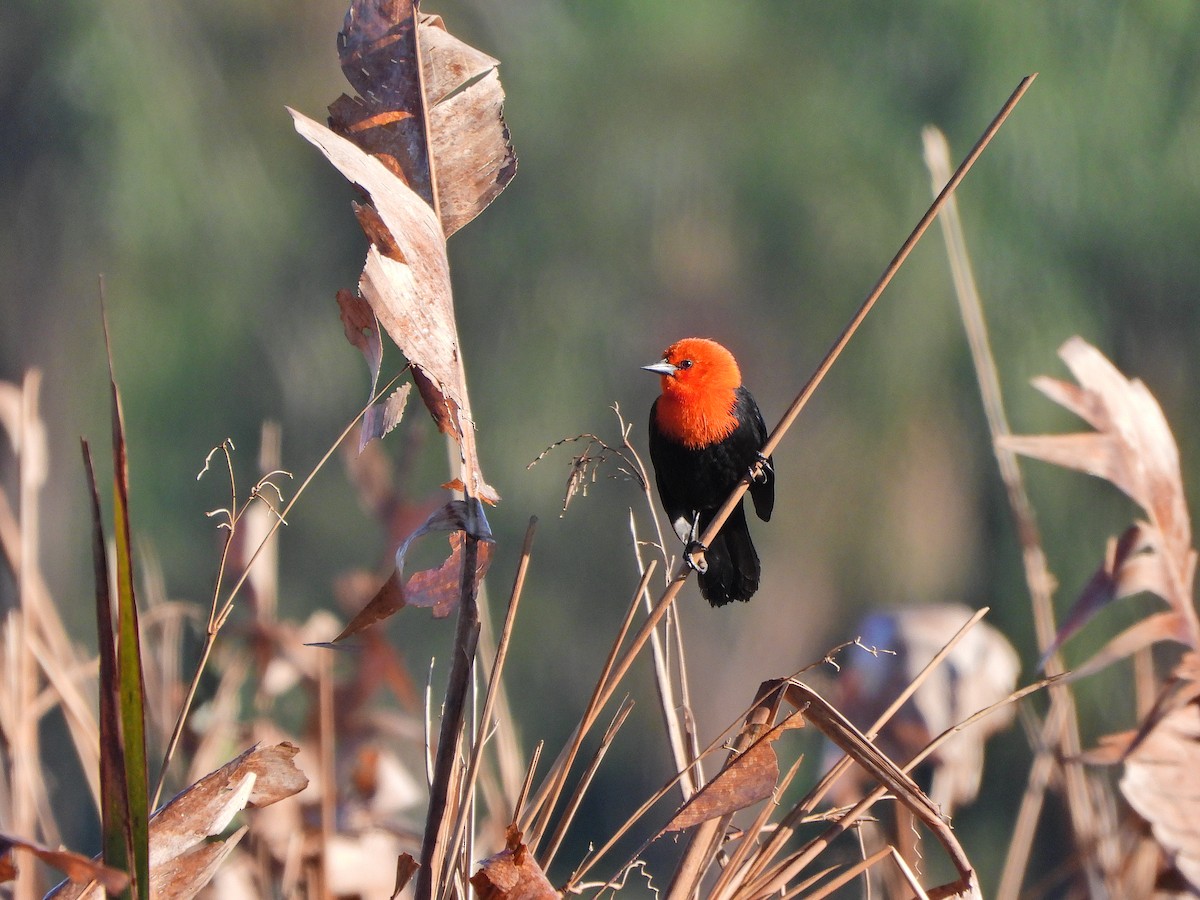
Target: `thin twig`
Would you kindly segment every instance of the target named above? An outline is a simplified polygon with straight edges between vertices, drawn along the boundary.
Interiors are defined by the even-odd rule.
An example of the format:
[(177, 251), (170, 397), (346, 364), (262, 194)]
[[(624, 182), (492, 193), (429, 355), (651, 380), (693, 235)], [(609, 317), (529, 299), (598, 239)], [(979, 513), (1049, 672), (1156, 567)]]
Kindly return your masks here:
[(601, 739), (593, 756), (581, 777), (560, 818), (547, 850), (543, 857), (545, 861), (544, 868), (548, 868), (560, 848), (566, 832), (574, 818), (599, 767), (609, 748), (634, 707), (634, 702), (627, 696), (621, 704)]
[[(676, 703), (669, 661), (663, 659), (664, 653), (656, 630), (651, 635), (651, 643), (660, 700), (676, 771), (687, 772), (679, 783), (684, 802), (703, 786), (705, 779), (699, 756), (699, 738), (691, 726), (692, 714), (685, 650), (678, 614), (671, 610), (664, 631), (674, 647), (677, 662), (680, 699)], [(657, 541), (656, 545), (663, 559), (665, 578), (670, 578), (670, 560), (647, 472), (639, 454), (629, 440), (630, 427), (625, 424), (618, 405), (614, 405), (623, 437), (623, 447), (641, 486), (645, 503), (655, 530)], [(635, 549), (640, 572), (642, 563), (635, 531), (634, 535)], [(643, 596), (648, 613), (652, 605), (651, 596), (647, 591)], [(631, 510), (631, 530), (634, 530), (634, 522)]]

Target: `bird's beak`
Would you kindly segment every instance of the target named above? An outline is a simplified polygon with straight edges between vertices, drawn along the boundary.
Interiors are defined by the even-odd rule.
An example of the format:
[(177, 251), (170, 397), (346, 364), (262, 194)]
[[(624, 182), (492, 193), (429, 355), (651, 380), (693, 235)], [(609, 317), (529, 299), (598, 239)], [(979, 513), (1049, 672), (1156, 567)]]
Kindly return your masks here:
[(677, 372), (678, 367), (670, 363), (665, 358), (659, 362), (651, 365), (641, 367), (647, 371), (664, 376), (672, 376)]

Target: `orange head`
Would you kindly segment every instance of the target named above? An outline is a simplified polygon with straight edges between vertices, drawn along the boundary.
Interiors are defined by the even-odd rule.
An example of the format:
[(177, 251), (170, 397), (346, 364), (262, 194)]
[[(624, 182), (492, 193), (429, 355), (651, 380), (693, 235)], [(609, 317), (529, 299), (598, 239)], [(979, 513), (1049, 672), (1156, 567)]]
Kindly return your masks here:
[(732, 354), (717, 342), (701, 338), (685, 338), (668, 347), (660, 362), (642, 368), (660, 375), (662, 394), (656, 409), (656, 422), (664, 433), (679, 442), (691, 447), (705, 446), (726, 437), (738, 425), (733, 410), (736, 400), (735, 390), (742, 384), (740, 370)]

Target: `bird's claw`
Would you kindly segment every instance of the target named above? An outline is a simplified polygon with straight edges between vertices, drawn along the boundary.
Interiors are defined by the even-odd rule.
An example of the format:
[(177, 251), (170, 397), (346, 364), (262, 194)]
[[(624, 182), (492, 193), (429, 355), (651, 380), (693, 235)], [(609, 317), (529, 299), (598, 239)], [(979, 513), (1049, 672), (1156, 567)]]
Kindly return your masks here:
[(749, 474), (750, 482), (755, 483), (761, 481), (765, 483), (774, 474), (773, 470), (773, 466), (769, 457), (758, 451), (756, 454), (757, 461), (750, 467)]
[(704, 556), (708, 549), (705, 545), (698, 541), (694, 540), (688, 543), (685, 548), (684, 557), (685, 563), (700, 574), (705, 574), (709, 568)]

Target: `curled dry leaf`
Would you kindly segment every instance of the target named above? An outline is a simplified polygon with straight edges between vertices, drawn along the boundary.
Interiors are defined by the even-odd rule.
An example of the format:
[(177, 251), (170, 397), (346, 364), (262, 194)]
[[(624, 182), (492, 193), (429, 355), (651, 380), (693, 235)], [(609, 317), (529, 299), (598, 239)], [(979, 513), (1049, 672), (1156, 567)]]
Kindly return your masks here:
[(1059, 354), (1078, 381), (1078, 385), (1042, 377), (1033, 382), (1043, 393), (1087, 422), (1095, 432), (1060, 435), (1014, 436), (999, 439), (999, 447), (1106, 479), (1142, 507), (1149, 521), (1139, 523), (1111, 547), (1105, 564), (1085, 589), (1068, 619), (1069, 630), (1059, 635), (1059, 642), (1108, 601), (1142, 590), (1153, 591), (1170, 605), (1184, 626), (1185, 643), (1200, 648), (1200, 623), (1193, 605), (1193, 583), (1196, 563), (1176, 444), (1164, 414), (1151, 393), (1139, 379), (1127, 379), (1098, 350), (1075, 336), (1062, 345)]
[(332, 126), (377, 157), (432, 205), (432, 183), (426, 144), (426, 126), (418, 60), (416, 21), (416, 4), (411, 0), (351, 0), (338, 41), (339, 58), (344, 75), (360, 96), (353, 98), (342, 95), (329, 109)]
[(129, 885), (129, 876), (124, 872), (105, 866), (101, 862), (71, 851), (49, 848), (6, 833), (0, 833), (0, 853), (5, 861), (4, 881), (16, 877), (16, 868), (11, 857), (12, 848), (21, 848), (31, 853), (45, 863), (67, 875), (71, 887), (78, 890), (94, 880), (110, 892), (117, 895)]
[(175, 900), (185, 900), (194, 896), (212, 881), (218, 870), (235, 848), (248, 830), (245, 825), (227, 838), (210, 843), (198, 843), (174, 858), (166, 861), (151, 873), (151, 882), (156, 897), (169, 897)]
[(523, 842), (523, 834), (515, 824), (508, 827), (506, 835), (506, 849), (482, 862), (479, 869), (470, 879), (471, 883), (481, 900), (558, 900), (559, 894), (550, 883), (531, 852)]
[(1167, 858), (1186, 880), (1194, 892), (1200, 892), (1200, 754), (1200, 702), (1194, 697), (1189, 701), (1167, 712), (1136, 742), (1126, 758), (1120, 789), (1132, 808), (1150, 824), (1152, 833)]
[[(461, 594), (464, 536), (460, 531), (450, 534), (451, 555), (438, 568), (416, 572), (405, 584), (404, 595), (408, 605), (431, 609), (435, 618), (445, 618), (457, 607)], [(478, 547), (475, 580), (477, 586), (490, 566), (493, 543), (483, 541)]]
[[(240, 830), (224, 842), (209, 842), (209, 838), (224, 831), (235, 814), (247, 806), (264, 807), (297, 793), (308, 785), (308, 780), (292, 761), (299, 749), (294, 745), (284, 742), (273, 746), (252, 748), (183, 791), (151, 818), (149, 832), (151, 893), (159, 897), (190, 898), (208, 884), (220, 863), (233, 848), (222, 844), (236, 844), (244, 832)], [(84, 890), (79, 885), (63, 884), (46, 897), (61, 900), (68, 898), (100, 898), (99, 888)]]
[(439, 209), (447, 238), (481, 213), (504, 189), (516, 174), (517, 161), (503, 117), (504, 92), (499, 79), (498, 61), (468, 45), (447, 32), (439, 17), (423, 16), (419, 30), (423, 61), (431, 146), (438, 189)]
[(407, 885), (419, 868), (419, 864), (410, 853), (405, 852), (398, 855), (397, 862), (395, 885), (391, 898), (395, 900)]
[(375, 242), (370, 246), (359, 288), (388, 334), (411, 362), (420, 392), (440, 428), (456, 437), (460, 447), (466, 481), (470, 494), (493, 504), (500, 498), (493, 488), (486, 483), (479, 468), (473, 423), (468, 412), (465, 372), (459, 350), (445, 242), (438, 219), (427, 203), (375, 158), (323, 126), (292, 110), (297, 131), (321, 150), (340, 172), (367, 192), (382, 224), (393, 241), (390, 249)]
[(383, 437), (398, 425), (402, 417), (411, 388), (411, 384), (405, 383), (398, 387), (384, 400), (375, 404), (364, 414), (361, 431), (359, 451), (371, 440)]
[(226, 828), (234, 815), (246, 806), (264, 807), (300, 792), (308, 785), (308, 779), (292, 762), (300, 748), (287, 741), (273, 746), (252, 748), (189, 787), (156, 813), (151, 822), (151, 870), (183, 854)]
[(382, 338), (377, 319), (368, 302), (361, 297), (346, 289), (340, 289), (336, 296), (341, 320), (343, 324), (345, 336), (350, 343), (361, 351), (367, 364), (371, 379), (371, 392), (369, 396), (374, 396), (382, 361)]
[[(477, 499), (451, 501), (434, 512), (421, 527), (408, 536), (396, 552), (396, 569), (375, 595), (331, 643), (335, 644), (394, 614), (406, 606), (418, 606), (432, 609), (435, 617), (445, 617), (455, 609), (461, 594), (464, 534), (472, 536), (480, 542), (477, 549), (476, 584), (482, 579), (490, 563), (493, 538), (482, 506)], [(415, 540), (434, 531), (450, 531), (451, 554), (438, 568), (417, 572), (405, 581), (404, 576), (405, 557)]]
[[(516, 161), (502, 114), (504, 94), (498, 75), (498, 61), (449, 34), (439, 16), (417, 15), (413, 4), (404, 0), (352, 0), (339, 41), (339, 54), (344, 74), (360, 95), (353, 98), (344, 95), (330, 106), (331, 126), (382, 161), (424, 198), (432, 198), (431, 181), (437, 184), (438, 210), (447, 237), (476, 217), (498, 195), (515, 175)], [(426, 134), (433, 162), (431, 175), (426, 152)]]
[(770, 797), (779, 779), (779, 767), (776, 753), (771, 745), (788, 727), (799, 727), (803, 723), (797, 715), (767, 732), (743, 753), (730, 759), (720, 773), (685, 804), (657, 836), (674, 831), (681, 831), (711, 819), (741, 810)]

